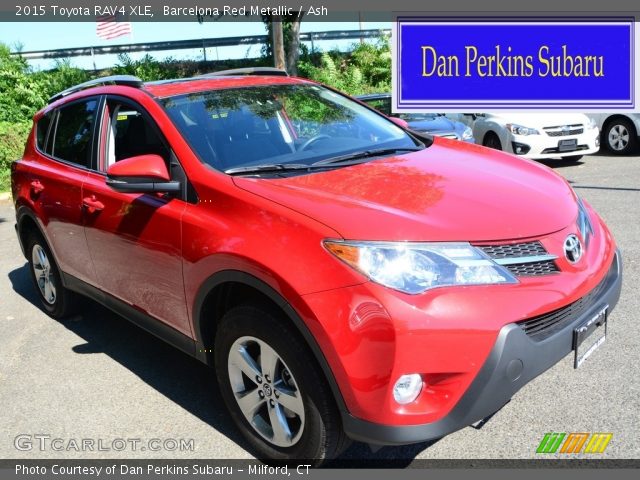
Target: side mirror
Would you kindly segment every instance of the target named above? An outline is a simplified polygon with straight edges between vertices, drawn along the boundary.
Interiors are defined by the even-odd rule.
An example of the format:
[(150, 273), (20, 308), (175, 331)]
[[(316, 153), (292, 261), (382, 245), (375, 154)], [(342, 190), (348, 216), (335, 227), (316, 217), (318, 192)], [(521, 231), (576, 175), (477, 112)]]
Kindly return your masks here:
[(152, 193), (156, 192), (167, 193), (180, 192), (181, 188), (180, 182), (170, 181), (170, 176), (164, 159), (158, 155), (151, 154), (132, 157), (118, 161), (107, 169), (107, 175), (106, 184), (111, 188), (116, 191), (124, 193)]
[(401, 128), (406, 129), (408, 129), (409, 128), (409, 124), (404, 120), (398, 117), (388, 117), (391, 121)]

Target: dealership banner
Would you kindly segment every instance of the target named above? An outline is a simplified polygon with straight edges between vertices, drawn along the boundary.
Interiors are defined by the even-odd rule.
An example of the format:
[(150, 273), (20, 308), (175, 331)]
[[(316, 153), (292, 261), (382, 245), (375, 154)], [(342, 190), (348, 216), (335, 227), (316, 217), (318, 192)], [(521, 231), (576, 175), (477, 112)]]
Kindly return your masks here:
[(570, 111), (640, 111), (639, 96), (638, 26), (633, 17), (615, 17), (583, 20), (552, 17), (536, 20), (520, 18), (476, 19), (460, 17), (439, 18), (398, 16), (393, 28), (393, 105), (396, 112), (415, 112), (426, 111), (459, 112), (503, 110)]

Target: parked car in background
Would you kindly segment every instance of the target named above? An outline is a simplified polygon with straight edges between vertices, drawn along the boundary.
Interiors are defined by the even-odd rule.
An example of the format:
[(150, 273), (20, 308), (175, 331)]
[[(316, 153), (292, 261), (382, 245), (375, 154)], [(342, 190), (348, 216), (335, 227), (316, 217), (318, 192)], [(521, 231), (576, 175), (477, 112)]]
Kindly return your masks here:
[(434, 113), (410, 113), (394, 114), (391, 110), (391, 94), (387, 93), (379, 93), (356, 96), (356, 98), (390, 117), (400, 118), (408, 123), (408, 128), (414, 131), (473, 143), (475, 142), (471, 128), (461, 122), (447, 118), (444, 114)]
[(601, 133), (601, 144), (605, 146), (611, 153), (621, 155), (631, 153), (636, 150), (639, 144), (640, 120), (640, 114), (600, 113), (595, 113), (587, 115), (599, 126)]
[(472, 128), (476, 143), (531, 159), (561, 158), (578, 161), (583, 155), (597, 152), (600, 146), (599, 131), (595, 121), (589, 119), (586, 115), (577, 113), (520, 113), (504, 112), (502, 113), (453, 114), (449, 117), (463, 122)]

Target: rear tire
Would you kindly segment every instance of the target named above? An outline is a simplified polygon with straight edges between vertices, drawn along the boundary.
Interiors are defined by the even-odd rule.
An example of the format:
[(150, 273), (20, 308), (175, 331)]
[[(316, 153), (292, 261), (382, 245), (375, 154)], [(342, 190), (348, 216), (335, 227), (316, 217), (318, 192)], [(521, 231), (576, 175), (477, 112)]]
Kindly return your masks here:
[(623, 118), (618, 118), (607, 123), (602, 133), (602, 141), (610, 152), (617, 155), (624, 155), (630, 153), (636, 149), (638, 144), (637, 132), (634, 125), (630, 120)]
[(485, 136), (483, 140), (483, 146), (494, 149), (498, 150), (502, 150), (502, 145), (500, 140), (498, 136), (493, 132), (488, 132)]
[(287, 462), (297, 460), (307, 460), (316, 465), (341, 453), (350, 443), (343, 431), (338, 410), (329, 387), (307, 346), (293, 329), (286, 325), (280, 315), (267, 308), (246, 305), (233, 308), (224, 315), (217, 330), (214, 347), (216, 372), (223, 399), (236, 425), (257, 453), (257, 457), (266, 461)]
[(61, 319), (75, 313), (77, 302), (77, 295), (65, 288), (62, 283), (60, 271), (49, 247), (41, 235), (33, 233), (27, 238), (26, 249), (31, 277), (35, 288), (38, 293), (42, 309), (53, 318)]

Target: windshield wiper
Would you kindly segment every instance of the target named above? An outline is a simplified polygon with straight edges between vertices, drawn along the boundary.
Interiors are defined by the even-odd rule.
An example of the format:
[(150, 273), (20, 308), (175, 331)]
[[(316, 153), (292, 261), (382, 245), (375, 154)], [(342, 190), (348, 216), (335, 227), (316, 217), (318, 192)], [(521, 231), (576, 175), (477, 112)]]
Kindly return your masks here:
[(326, 159), (311, 164), (311, 166), (319, 166), (344, 162), (352, 160), (370, 158), (370, 157), (379, 156), (401, 152), (412, 152), (424, 149), (420, 147), (414, 147), (412, 148), (387, 148), (361, 151)]
[(270, 173), (284, 171), (309, 169), (310, 166), (305, 164), (262, 164), (260, 165), (254, 165), (229, 168), (223, 172), (230, 175), (236, 174), (251, 173)]

